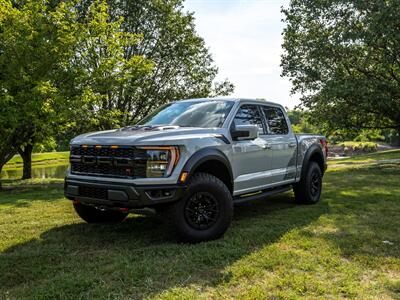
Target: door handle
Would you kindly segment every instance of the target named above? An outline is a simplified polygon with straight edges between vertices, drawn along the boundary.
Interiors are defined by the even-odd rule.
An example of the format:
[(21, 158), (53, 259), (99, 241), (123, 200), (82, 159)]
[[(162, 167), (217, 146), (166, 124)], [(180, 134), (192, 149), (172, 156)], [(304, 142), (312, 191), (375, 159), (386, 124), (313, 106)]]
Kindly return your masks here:
[(287, 145), (291, 148), (295, 147), (296, 145), (296, 143), (292, 142), (294, 143), (290, 143)]
[(264, 149), (271, 149), (271, 145), (269, 144), (265, 144), (261, 147)]

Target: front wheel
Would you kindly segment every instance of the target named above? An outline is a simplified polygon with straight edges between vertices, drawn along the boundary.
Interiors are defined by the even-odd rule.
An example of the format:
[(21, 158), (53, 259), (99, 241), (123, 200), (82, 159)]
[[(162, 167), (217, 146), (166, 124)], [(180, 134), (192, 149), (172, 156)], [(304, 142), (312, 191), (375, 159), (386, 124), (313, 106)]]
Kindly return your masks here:
[(85, 205), (80, 203), (74, 203), (73, 205), (75, 210), (79, 217), (88, 223), (117, 223), (121, 222), (125, 219), (128, 214), (122, 212), (110, 210), (100, 210), (92, 206)]
[(214, 176), (207, 173), (196, 173), (190, 180), (186, 191), (182, 199), (171, 206), (169, 210), (169, 218), (179, 239), (186, 242), (190, 242), (194, 243), (204, 241), (216, 239), (220, 237), (225, 233), (231, 222), (233, 214), (233, 203), (232, 196), (229, 190), (223, 182)]
[(315, 162), (311, 161), (308, 166), (307, 170), (304, 177), (297, 183), (295, 184), (293, 188), (295, 196), (296, 202), (303, 204), (313, 204), (317, 203), (320, 199), (322, 188), (322, 172), (320, 166)]

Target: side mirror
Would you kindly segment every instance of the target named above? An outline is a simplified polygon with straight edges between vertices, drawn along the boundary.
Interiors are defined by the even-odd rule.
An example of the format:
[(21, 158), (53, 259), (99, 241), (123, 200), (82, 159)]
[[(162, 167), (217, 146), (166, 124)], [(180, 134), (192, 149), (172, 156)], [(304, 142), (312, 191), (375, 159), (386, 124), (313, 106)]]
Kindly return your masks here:
[(259, 137), (259, 127), (256, 125), (237, 125), (233, 127), (231, 131), (232, 139), (240, 141), (241, 140), (253, 140)]

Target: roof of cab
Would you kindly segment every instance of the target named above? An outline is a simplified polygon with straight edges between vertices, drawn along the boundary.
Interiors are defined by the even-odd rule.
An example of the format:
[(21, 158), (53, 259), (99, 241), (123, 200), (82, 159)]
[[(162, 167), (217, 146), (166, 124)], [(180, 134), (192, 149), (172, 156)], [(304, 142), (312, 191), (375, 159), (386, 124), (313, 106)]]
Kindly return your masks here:
[(251, 98), (240, 98), (216, 97), (214, 98), (199, 98), (180, 100), (176, 102), (184, 102), (205, 101), (221, 101), (221, 100), (225, 101), (240, 102), (249, 102), (258, 103), (267, 104), (284, 107), (278, 103), (274, 102), (271, 102), (261, 98), (255, 98), (257, 99)]

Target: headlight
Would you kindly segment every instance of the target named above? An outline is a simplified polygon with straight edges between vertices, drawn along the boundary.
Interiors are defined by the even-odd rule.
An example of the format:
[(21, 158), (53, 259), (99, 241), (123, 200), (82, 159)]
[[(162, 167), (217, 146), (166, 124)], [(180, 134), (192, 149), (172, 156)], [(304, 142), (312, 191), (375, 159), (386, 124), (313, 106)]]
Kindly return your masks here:
[(179, 151), (178, 147), (172, 146), (168, 146), (164, 147), (162, 146), (158, 147), (154, 147), (148, 146), (150, 147), (140, 147), (139, 149), (146, 150), (147, 155), (146, 174), (147, 178), (162, 177), (167, 177), (171, 175), (179, 159)]

